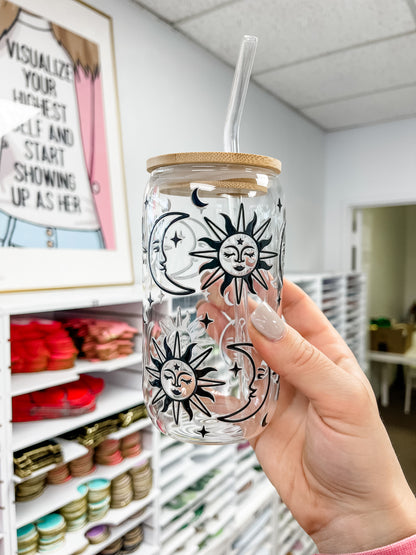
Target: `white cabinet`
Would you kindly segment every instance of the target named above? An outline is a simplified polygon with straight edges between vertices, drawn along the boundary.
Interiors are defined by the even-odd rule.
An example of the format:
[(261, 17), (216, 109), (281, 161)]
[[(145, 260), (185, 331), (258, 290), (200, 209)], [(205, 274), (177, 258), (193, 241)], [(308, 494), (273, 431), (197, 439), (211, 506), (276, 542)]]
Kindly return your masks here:
[[(113, 479), (141, 461), (150, 460), (153, 471), (153, 487), (146, 498), (133, 502), (121, 509), (111, 509), (101, 522), (110, 525), (111, 535), (102, 543), (88, 546), (85, 553), (91, 555), (96, 554), (141, 522), (144, 530), (144, 540), (137, 553), (141, 555), (159, 554), (246, 555), (284, 555), (288, 552), (307, 555), (314, 552), (314, 545), (293, 518), (259, 468), (256, 457), (249, 446), (201, 446), (179, 443), (159, 434), (147, 418), (109, 436), (117, 438), (137, 430), (143, 431), (143, 449), (139, 455), (112, 466), (97, 466), (92, 476), (70, 479), (61, 485), (48, 485), (40, 497), (28, 502), (15, 502), (15, 485), (25, 480), (13, 474), (13, 452), (51, 438), (58, 438), (66, 462), (79, 457), (86, 451), (78, 442), (62, 439), (62, 434), (129, 408), (142, 402), (141, 383), (141, 340), (137, 337), (134, 353), (124, 358), (98, 362), (77, 361), (74, 367), (68, 370), (12, 375), (10, 371), (10, 320), (15, 314), (57, 319), (70, 315), (85, 315), (123, 320), (140, 329), (142, 306), (140, 289), (136, 286), (4, 295), (0, 297), (0, 419), (0, 555), (11, 555), (17, 553), (16, 529), (58, 509), (77, 498), (77, 486), (94, 477)], [(365, 322), (364, 280), (360, 274), (310, 275), (287, 276), (300, 285), (317, 303), (348, 342), (362, 365), (364, 360)], [(90, 373), (103, 377), (106, 387), (98, 399), (95, 411), (78, 416), (30, 422), (12, 423), (11, 398), (15, 396), (76, 380), (82, 373)], [(77, 532), (67, 532), (65, 544), (53, 552), (57, 555), (71, 555), (86, 544), (85, 531), (99, 523), (93, 522)]]

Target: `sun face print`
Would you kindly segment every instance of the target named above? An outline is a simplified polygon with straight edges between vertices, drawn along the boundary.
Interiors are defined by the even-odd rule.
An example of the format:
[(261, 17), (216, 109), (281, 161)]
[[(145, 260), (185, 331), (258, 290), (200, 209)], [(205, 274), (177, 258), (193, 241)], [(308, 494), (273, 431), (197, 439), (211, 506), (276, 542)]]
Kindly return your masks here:
[(225, 214), (220, 214), (224, 219), (224, 228), (220, 228), (216, 223), (205, 216), (204, 220), (216, 238), (204, 237), (199, 239), (210, 247), (210, 250), (196, 251), (192, 252), (191, 255), (210, 260), (201, 266), (200, 273), (206, 270), (213, 270), (209, 277), (202, 283), (201, 288), (206, 289), (219, 280), (223, 280), (220, 289), (223, 296), (227, 287), (233, 283), (238, 305), (241, 300), (244, 284), (251, 293), (255, 294), (254, 282), (260, 284), (264, 289), (268, 289), (267, 283), (262, 274), (262, 270), (268, 271), (272, 266), (265, 261), (278, 256), (277, 252), (265, 250), (272, 240), (271, 236), (263, 238), (271, 222), (270, 218), (257, 227), (257, 217), (256, 212), (250, 222), (246, 226), (244, 207), (241, 203), (236, 227), (232, 222), (229, 216)]
[(146, 366), (146, 369), (154, 379), (149, 383), (158, 390), (151, 404), (163, 403), (161, 411), (166, 413), (171, 406), (175, 424), (179, 423), (181, 407), (188, 415), (191, 421), (193, 417), (193, 412), (196, 408), (207, 416), (212, 415), (200, 397), (206, 397), (215, 402), (214, 394), (203, 388), (225, 385), (224, 381), (215, 380), (204, 378), (209, 372), (216, 371), (213, 367), (201, 367), (211, 353), (213, 347), (208, 347), (198, 354), (194, 354), (196, 343), (189, 343), (183, 353), (179, 332), (175, 332), (173, 350), (169, 345), (166, 337), (163, 339), (163, 349), (153, 337), (152, 341), (155, 356), (150, 356), (154, 366)]

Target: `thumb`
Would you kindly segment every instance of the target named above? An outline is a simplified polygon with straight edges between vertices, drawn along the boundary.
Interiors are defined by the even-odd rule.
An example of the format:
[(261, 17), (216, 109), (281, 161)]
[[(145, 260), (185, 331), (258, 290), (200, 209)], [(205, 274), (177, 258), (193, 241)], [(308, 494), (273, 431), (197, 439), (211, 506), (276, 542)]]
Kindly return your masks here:
[(351, 410), (351, 403), (357, 393), (357, 380), (348, 372), (337, 365), (280, 318), (266, 302), (259, 304), (251, 316), (251, 321), (249, 325), (249, 333), (255, 349), (267, 364), (285, 380), (307, 397), (321, 416), (336, 416)]

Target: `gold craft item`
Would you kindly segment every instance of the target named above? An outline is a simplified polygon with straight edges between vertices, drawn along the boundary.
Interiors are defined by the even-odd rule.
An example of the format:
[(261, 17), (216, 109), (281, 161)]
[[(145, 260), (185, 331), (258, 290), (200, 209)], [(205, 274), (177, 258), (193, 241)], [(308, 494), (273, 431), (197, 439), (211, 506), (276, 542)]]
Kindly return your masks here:
[(14, 466), (14, 471), (17, 476), (24, 478), (30, 476), (32, 472), (53, 464), (58, 464), (63, 462), (63, 458), (60, 445), (52, 440), (44, 444), (39, 444), (28, 449), (19, 451), (15, 453), (13, 458)]
[(120, 427), (127, 427), (134, 422), (147, 417), (147, 413), (146, 409), (144, 405), (139, 405), (129, 409), (125, 412), (119, 413)]

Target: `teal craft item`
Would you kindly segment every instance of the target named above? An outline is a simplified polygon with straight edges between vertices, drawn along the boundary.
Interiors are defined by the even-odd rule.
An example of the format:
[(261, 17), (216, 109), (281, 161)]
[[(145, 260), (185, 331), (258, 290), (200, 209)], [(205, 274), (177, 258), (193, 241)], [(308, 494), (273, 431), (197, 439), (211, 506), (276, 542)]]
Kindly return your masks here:
[(36, 528), (34, 524), (28, 524), (24, 526), (17, 529), (17, 537), (18, 541), (21, 541), (28, 540), (33, 536), (35, 537), (37, 534)]
[(64, 528), (65, 528), (65, 520), (61, 514), (55, 513), (50, 514), (46, 515), (37, 521), (36, 524), (38, 531), (42, 534), (49, 534), (53, 532), (57, 532)]

